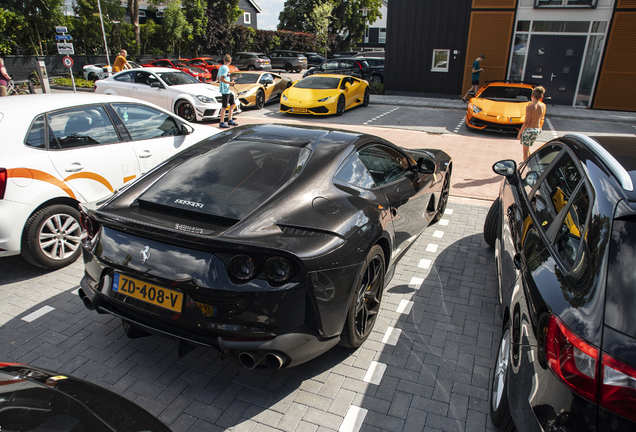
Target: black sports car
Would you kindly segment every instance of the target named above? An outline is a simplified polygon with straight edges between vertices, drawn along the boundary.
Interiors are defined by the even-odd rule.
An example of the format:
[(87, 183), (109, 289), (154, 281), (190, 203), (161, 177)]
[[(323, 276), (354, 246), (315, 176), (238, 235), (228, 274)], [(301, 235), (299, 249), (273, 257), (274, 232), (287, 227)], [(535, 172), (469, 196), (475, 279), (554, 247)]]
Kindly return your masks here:
[(91, 383), (68, 376), (31, 366), (15, 363), (0, 363), (0, 431), (39, 432), (78, 432), (82, 431), (101, 432), (170, 432), (169, 428), (151, 414), (126, 398)]
[(339, 343), (356, 349), (368, 338), (378, 313), (384, 286), (391, 279), (396, 261), (430, 223), (439, 219), (444, 212), (450, 188), (451, 158), (440, 150), (405, 150), (375, 136), (332, 129), (279, 125), (242, 126), (213, 136), (172, 158), (104, 202), (81, 206), (85, 273), (79, 293), (87, 307), (119, 316), (129, 337), (148, 331), (178, 338), (184, 350), (195, 344), (213, 347), (248, 369), (262, 364), (275, 369), (304, 363)]
[(513, 160), (499, 162), (492, 168), (504, 177), (499, 197), (489, 211), (484, 230), (486, 243), (494, 245), (503, 325), (490, 394), (491, 418), (496, 427), (506, 430), (517, 428), (520, 432), (541, 431), (575, 432), (636, 431), (636, 190), (636, 137), (589, 137), (579, 134), (569, 134), (545, 144), (517, 168)]

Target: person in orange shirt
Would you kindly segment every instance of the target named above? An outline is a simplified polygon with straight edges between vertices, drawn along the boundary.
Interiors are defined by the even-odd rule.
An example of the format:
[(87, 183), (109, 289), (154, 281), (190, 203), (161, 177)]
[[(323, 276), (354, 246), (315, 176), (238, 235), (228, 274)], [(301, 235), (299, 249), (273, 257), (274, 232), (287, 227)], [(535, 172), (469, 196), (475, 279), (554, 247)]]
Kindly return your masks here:
[(116, 73), (121, 71), (125, 69), (131, 69), (131, 67), (126, 60), (127, 52), (125, 49), (121, 49), (119, 55), (117, 56), (113, 65), (113, 73)]

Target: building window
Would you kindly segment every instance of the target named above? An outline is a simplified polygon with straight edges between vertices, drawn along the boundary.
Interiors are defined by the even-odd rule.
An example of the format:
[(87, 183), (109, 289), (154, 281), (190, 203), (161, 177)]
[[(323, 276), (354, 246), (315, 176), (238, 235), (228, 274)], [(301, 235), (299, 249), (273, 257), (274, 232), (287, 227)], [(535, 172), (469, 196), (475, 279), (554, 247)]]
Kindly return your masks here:
[(243, 17), (244, 24), (251, 24), (251, 13), (247, 12), (244, 12), (244, 19)]
[(590, 25), (589, 21), (535, 21), (533, 23), (532, 31), (537, 32), (556, 33), (560, 32), (575, 33), (585, 33), (589, 32)]
[(386, 43), (386, 28), (380, 28), (379, 33), (379, 43)]
[(534, 8), (596, 8), (597, 0), (535, 0)]
[(145, 18), (146, 16), (146, 11), (144, 10), (139, 10), (139, 18)]
[(431, 71), (438, 72), (449, 72), (449, 64), (450, 50), (446, 49), (434, 49), (433, 52), (433, 59)]

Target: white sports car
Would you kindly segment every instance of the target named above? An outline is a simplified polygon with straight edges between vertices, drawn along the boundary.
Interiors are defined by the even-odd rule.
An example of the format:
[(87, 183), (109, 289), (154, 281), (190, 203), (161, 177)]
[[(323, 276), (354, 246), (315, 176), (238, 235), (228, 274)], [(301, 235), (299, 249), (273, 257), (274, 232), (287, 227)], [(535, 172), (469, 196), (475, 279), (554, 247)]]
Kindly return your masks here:
[[(105, 64), (94, 64), (90, 65), (84, 65), (83, 70), (84, 78), (87, 80), (95, 81), (106, 78), (112, 74), (112, 67)], [(134, 69), (142, 68), (142, 66), (132, 61), (128, 61), (129, 65)]]
[[(170, 68), (145, 68), (137, 70), (128, 70), (120, 72), (108, 78), (96, 82), (95, 93), (113, 94), (141, 99), (155, 104), (174, 112), (187, 121), (197, 121), (219, 119), (221, 107), (221, 94), (218, 87), (200, 82), (195, 78), (184, 72)], [(234, 94), (237, 105), (234, 113), (241, 113), (238, 95)]]

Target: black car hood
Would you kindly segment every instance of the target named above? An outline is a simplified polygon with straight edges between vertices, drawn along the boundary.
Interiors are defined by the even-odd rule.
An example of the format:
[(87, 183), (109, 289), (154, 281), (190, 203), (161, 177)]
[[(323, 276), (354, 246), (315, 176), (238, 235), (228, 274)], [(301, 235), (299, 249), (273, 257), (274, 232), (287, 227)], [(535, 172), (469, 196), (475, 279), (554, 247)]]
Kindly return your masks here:
[(62, 432), (78, 431), (97, 432), (105, 431), (140, 432), (170, 432), (170, 429), (152, 415), (132, 402), (112, 392), (85, 381), (30, 366), (15, 364), (0, 364), (0, 431), (5, 432), (20, 432), (39, 431)]

